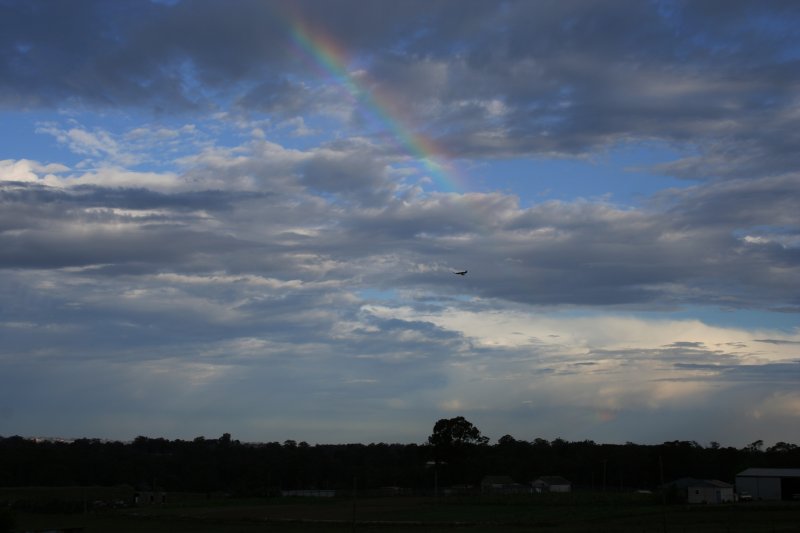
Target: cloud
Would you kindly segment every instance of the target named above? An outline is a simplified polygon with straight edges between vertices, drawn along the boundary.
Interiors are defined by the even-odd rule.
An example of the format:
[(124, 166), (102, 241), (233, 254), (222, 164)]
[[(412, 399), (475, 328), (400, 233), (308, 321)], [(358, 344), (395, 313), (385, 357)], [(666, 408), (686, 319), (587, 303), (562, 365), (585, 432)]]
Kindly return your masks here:
[(779, 339), (755, 339), (756, 342), (760, 342), (772, 344), (795, 344), (798, 342), (796, 341), (785, 340)]
[[(8, 23), (0, 100), (7, 106), (56, 106), (76, 100), (99, 106), (144, 106), (168, 112), (216, 108), (235, 101), (241, 111), (263, 112), (289, 118), (341, 105), (312, 74), (291, 43), (292, 26), (300, 21), (325, 30), (333, 43), (366, 62), (372, 89), (390, 94), (391, 114), (437, 135), (450, 152), (468, 157), (543, 154), (575, 155), (633, 140), (659, 140), (679, 146), (691, 140), (696, 153), (661, 166), (662, 171), (693, 178), (778, 174), (796, 168), (797, 101), (791, 88), (797, 80), (791, 26), (800, 13), (790, 4), (768, 4), (753, 18), (751, 5), (738, 3), (721, 9), (712, 4), (623, 2), (605, 6), (566, 1), (557, 7), (510, 1), (502, 9), (477, 2), (443, 2), (421, 10), (418, 2), (375, 9), (345, 0), (325, 4), (296, 2), (289, 11), (279, 3), (241, 2), (234, 11), (205, 3), (137, 6), (137, 17), (125, 17), (125, 6), (86, 2), (77, 10), (42, 1), (7, 5), (3, 14)], [(113, 141), (100, 133), (75, 128), (60, 132), (59, 137), (90, 155), (115, 149)]]
[(67, 130), (61, 130), (52, 124), (43, 124), (37, 130), (38, 133), (45, 133), (53, 135), (59, 142), (68, 145), (71, 151), (78, 154), (97, 157), (102, 156), (128, 163), (132, 162), (131, 156), (121, 154), (119, 145), (107, 131), (99, 131), (91, 132), (84, 129), (74, 127)]
[[(454, 268), (469, 268), (470, 276), (464, 280), (448, 279), (443, 286), (454, 291), (461, 287), (482, 297), (539, 305), (570, 304), (661, 308), (690, 304), (708, 304), (739, 308), (780, 308), (795, 305), (787, 298), (798, 266), (796, 212), (796, 175), (713, 183), (661, 193), (652, 203), (638, 208), (623, 208), (595, 201), (545, 202), (522, 208), (514, 196), (492, 193), (419, 195), (393, 186), (381, 159), (353, 148), (292, 150), (264, 141), (249, 141), (236, 148), (208, 148), (182, 159), (182, 172), (145, 172), (109, 167), (86, 173), (66, 173), (66, 166), (25, 161), (4, 161), (3, 223), (16, 232), (3, 235), (6, 265), (121, 264), (151, 256), (169, 265), (183, 248), (189, 258), (207, 257), (208, 267), (192, 259), (193, 268), (257, 273), (252, 268), (268, 268), (278, 257), (313, 258), (292, 263), (302, 271), (332, 260), (341, 264), (328, 274), (373, 283), (430, 289), (443, 285), (438, 274)], [(226, 256), (205, 256), (213, 250), (225, 251)], [(343, 210), (334, 198), (350, 203)]]
[[(698, 425), (706, 424), (729, 440), (736, 433), (728, 422), (719, 423), (718, 416), (729, 421), (738, 416), (750, 421), (754, 402), (767, 404), (776, 387), (782, 395), (792, 395), (798, 367), (791, 349), (769, 353), (760, 349), (751, 331), (711, 327), (696, 321), (657, 320), (618, 316), (573, 317), (566, 313), (531, 314), (526, 311), (463, 311), (451, 306), (433, 312), (421, 313), (411, 308), (375, 308), (373, 312), (413, 320), (423, 319), (462, 333), (473, 347), (469, 351), (450, 359), (447, 383), (442, 392), (443, 406), (456, 405), (461, 412), (469, 412), (487, 434), (498, 434), (513, 427), (515, 436), (521, 434), (528, 420), (536, 434), (522, 433), (523, 438), (538, 436), (582, 439), (590, 432), (612, 442), (619, 430), (629, 434), (632, 426), (638, 427), (635, 440), (656, 441), (669, 435), (696, 435)], [(782, 432), (754, 423), (751, 428), (776, 437)], [(715, 406), (709, 411), (696, 409), (700, 404)], [(722, 347), (731, 343), (741, 346), (733, 350)], [(645, 413), (660, 413), (653, 421)], [(684, 339), (703, 338), (705, 343)], [(740, 394), (741, 400), (729, 399)]]
[[(789, 320), (800, 308), (796, 295), (800, 258), (796, 25), (800, 14), (795, 3), (705, 2), (422, 2), (239, 2), (235, 9), (209, 2), (58, 2), (35, 0), (0, 6), (0, 110), (25, 121), (37, 147), (23, 131), (0, 166), (0, 329), (0, 411), (16, 432), (113, 435), (211, 433), (235, 419), (237, 438), (346, 441), (373, 437), (419, 442), (437, 417), (464, 413), (488, 434), (654, 441), (707, 435), (715, 441), (785, 440), (796, 414), (797, 332)], [(552, 158), (608, 162), (619, 146), (667, 148), (673, 159), (636, 161), (630, 180), (647, 179), (654, 194), (625, 203), (577, 190), (552, 201), (537, 195), (540, 168)], [(442, 192), (432, 178), (428, 157), (481, 173), (485, 191)], [(327, 54), (297, 45), (300, 24)], [(620, 177), (594, 166), (612, 191)], [(516, 193), (498, 191), (494, 181), (515, 180)], [(515, 171), (496, 170), (507, 157)]]
[(0, 180), (14, 182), (32, 182), (57, 183), (59, 179), (57, 175), (71, 170), (65, 165), (56, 163), (44, 164), (34, 161), (25, 159), (17, 160), (10, 160), (0, 160)]
[(320, 150), (311, 157), (302, 167), (303, 176), (302, 183), (318, 191), (335, 193), (346, 198), (353, 198), (365, 203), (375, 205), (381, 205), (391, 198), (394, 187), (388, 176), (386, 165), (377, 160), (358, 152), (343, 152), (327, 150)]

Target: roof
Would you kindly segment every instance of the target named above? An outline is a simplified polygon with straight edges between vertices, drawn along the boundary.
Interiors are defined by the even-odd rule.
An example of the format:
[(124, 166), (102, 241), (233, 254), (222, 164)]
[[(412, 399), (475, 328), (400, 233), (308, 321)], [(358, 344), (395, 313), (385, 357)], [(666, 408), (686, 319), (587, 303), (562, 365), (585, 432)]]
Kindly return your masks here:
[(481, 484), (484, 485), (512, 485), (516, 483), (510, 476), (504, 475), (487, 475), (482, 479)]
[(549, 486), (558, 485), (571, 485), (570, 481), (560, 476), (541, 476), (534, 481), (534, 483), (541, 483), (545, 484)]
[(681, 489), (688, 488), (733, 488), (733, 485), (719, 480), (696, 479), (696, 478), (687, 477), (685, 478), (681, 478), (666, 484), (668, 486), (674, 486)]
[(749, 468), (739, 473), (738, 473), (736, 477), (800, 477), (800, 468)]
[(714, 487), (721, 488), (731, 488), (735, 487), (732, 484), (718, 480), (714, 479), (710, 480), (702, 480), (704, 481), (710, 485)]

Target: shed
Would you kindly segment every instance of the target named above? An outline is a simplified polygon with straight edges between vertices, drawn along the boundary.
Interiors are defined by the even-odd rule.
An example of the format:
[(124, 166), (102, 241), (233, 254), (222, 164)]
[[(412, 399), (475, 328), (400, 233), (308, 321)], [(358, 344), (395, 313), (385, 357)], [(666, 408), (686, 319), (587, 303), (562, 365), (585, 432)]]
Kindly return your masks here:
[(688, 477), (679, 479), (667, 484), (667, 486), (672, 487), (679, 491), (681, 501), (685, 498), (686, 503), (693, 503), (716, 504), (730, 502), (734, 502), (734, 485), (717, 480), (711, 480), (697, 479)]
[(536, 492), (571, 492), (571, 482), (560, 476), (543, 476), (536, 479), (532, 484), (533, 487)]
[(524, 493), (530, 491), (523, 485), (515, 482), (510, 476), (502, 475), (486, 475), (481, 481), (481, 493), (492, 493), (515, 494)]
[(766, 500), (795, 500), (800, 499), (800, 468), (749, 468), (736, 475), (736, 490), (739, 495), (749, 494), (753, 499)]
[(303, 489), (299, 489), (297, 490), (281, 490), (281, 496), (286, 497), (300, 497), (323, 498), (333, 498), (336, 494), (336, 490)]

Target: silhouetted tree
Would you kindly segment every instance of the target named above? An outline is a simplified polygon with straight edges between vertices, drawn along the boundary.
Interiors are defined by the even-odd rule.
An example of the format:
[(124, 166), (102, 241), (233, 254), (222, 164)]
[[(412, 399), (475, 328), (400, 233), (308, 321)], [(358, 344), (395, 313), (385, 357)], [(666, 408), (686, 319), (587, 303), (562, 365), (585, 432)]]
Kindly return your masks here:
[(441, 419), (435, 423), (432, 434), (428, 437), (428, 443), (438, 449), (451, 449), (466, 445), (480, 445), (488, 443), (489, 438), (481, 435), (480, 430), (462, 416), (449, 419)]
[(481, 473), (475, 471), (482, 456), (479, 449), (488, 443), (489, 438), (482, 435), (479, 429), (462, 416), (448, 419), (441, 419), (435, 423), (432, 434), (428, 437), (428, 444), (432, 446), (434, 463), (446, 465), (440, 471), (446, 474), (442, 481), (453, 483), (475, 482), (475, 477), (481, 477)]
[[(374, 444), (310, 445), (305, 442), (240, 443), (227, 433), (218, 438), (198, 437), (189, 441), (140, 436), (128, 443), (87, 439), (71, 441), (40, 441), (14, 436), (0, 439), (0, 486), (130, 485), (135, 488), (157, 486), (168, 491), (224, 491), (241, 496), (271, 495), (283, 488), (323, 488), (351, 490), (356, 475), (360, 489), (396, 486), (421, 489), (433, 487), (434, 473), (426, 463), (434, 459), (440, 485), (475, 484), (483, 475), (506, 474), (523, 483), (542, 475), (563, 475), (577, 487), (600, 489), (605, 479), (606, 490), (658, 487), (663, 469), (665, 482), (687, 476), (732, 482), (737, 473), (749, 467), (789, 467), (800, 464), (800, 447), (783, 441), (766, 448), (760, 440), (739, 449), (714, 443), (705, 448), (693, 441), (673, 441), (655, 445), (621, 444), (599, 444), (589, 440), (572, 442), (561, 439), (524, 441), (505, 434), (493, 447), (474, 425), (462, 417), (439, 420), (426, 444)], [(0, 509), (9, 502), (0, 501)]]
[(760, 452), (763, 446), (763, 440), (759, 439), (746, 446), (746, 450), (752, 453)]

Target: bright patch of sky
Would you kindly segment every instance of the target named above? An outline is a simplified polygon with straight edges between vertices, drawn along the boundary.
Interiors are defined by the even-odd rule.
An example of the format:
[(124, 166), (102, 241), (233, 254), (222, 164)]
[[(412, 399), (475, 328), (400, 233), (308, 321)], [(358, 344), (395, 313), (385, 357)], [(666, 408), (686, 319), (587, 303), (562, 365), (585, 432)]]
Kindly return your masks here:
[(483, 192), (502, 191), (519, 196), (525, 208), (533, 203), (550, 200), (572, 201), (579, 198), (598, 201), (603, 201), (622, 206), (638, 205), (647, 200), (654, 194), (666, 188), (679, 188), (688, 186), (686, 181), (654, 171), (653, 167), (679, 158), (680, 153), (667, 148), (644, 145), (613, 148), (606, 153), (579, 159), (518, 158), (482, 161), (469, 168), (467, 182), (474, 190)]

